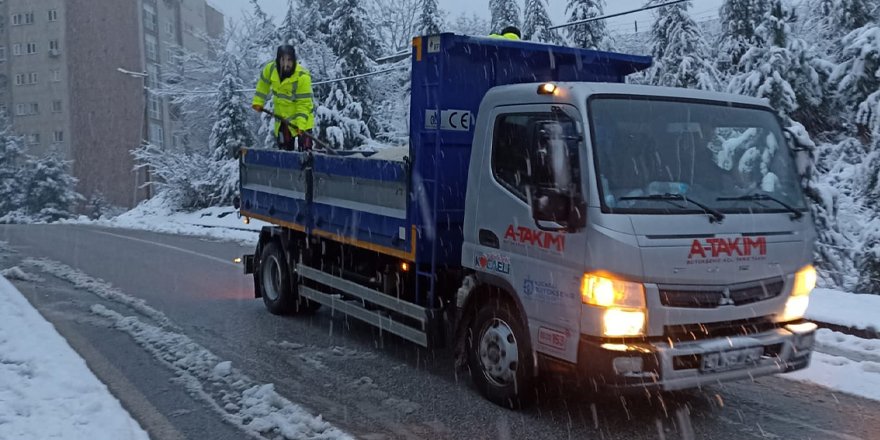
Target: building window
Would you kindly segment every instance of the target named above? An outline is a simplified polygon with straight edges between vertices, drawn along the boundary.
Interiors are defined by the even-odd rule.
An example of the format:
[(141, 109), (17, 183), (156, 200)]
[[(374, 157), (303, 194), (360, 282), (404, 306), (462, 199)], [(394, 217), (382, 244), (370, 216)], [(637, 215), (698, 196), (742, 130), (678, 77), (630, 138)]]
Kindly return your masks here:
[(18, 56), (22, 54), (22, 45), (18, 43), (17, 43), (13, 45), (13, 54), (14, 56)]
[(6, 46), (4, 46), (0, 45), (0, 61), (5, 61), (7, 57), (6, 52)]
[(37, 53), (37, 44), (35, 43), (27, 43), (26, 48), (26, 53), (29, 54), (33, 54)]
[(58, 17), (57, 10), (53, 9), (48, 11), (48, 18), (50, 22), (55, 21), (57, 21)]
[(50, 40), (49, 43), (49, 47), (50, 51), (54, 50), (55, 51), (59, 51), (60, 49), (60, 45), (58, 40), (56, 39), (54, 40)]
[(18, 86), (24, 85), (26, 82), (26, 75), (24, 74), (16, 74), (15, 77), (15, 85)]
[(27, 115), (27, 110), (28, 112), (27, 106), (26, 104), (18, 103), (20, 104), (16, 104), (16, 108), (15, 115), (18, 116), (23, 116)]
[(50, 71), (50, 77), (52, 82), (60, 82), (61, 78), (60, 69), (53, 69), (51, 70)]
[(152, 6), (148, 4), (144, 4), (144, 25), (146, 29), (153, 31), (157, 31), (157, 16), (155, 10)]
[(34, 102), (29, 104), (29, 115), (38, 115), (39, 113), (39, 107), (38, 103)]
[(165, 62), (168, 64), (175, 62), (176, 58), (176, 53), (174, 49), (169, 47), (166, 51), (166, 58)]
[(174, 35), (174, 25), (173, 21), (169, 20), (168, 19), (165, 23), (165, 30), (167, 34), (167, 35), (172, 36)]
[(158, 120), (161, 119), (161, 102), (158, 96), (154, 94), (150, 93), (148, 101), (148, 113), (150, 118)]
[(164, 144), (164, 131), (161, 125), (154, 123), (150, 123), (150, 134), (149, 141), (154, 144), (163, 148)]
[(23, 24), (23, 18), (22, 14), (15, 14), (13, 15), (12, 16), (12, 24), (15, 26)]
[(145, 39), (145, 43), (147, 58), (152, 61), (158, 61), (157, 54), (158, 56), (157, 42), (155, 37), (147, 35)]
[(62, 110), (62, 101), (60, 100), (54, 100), (52, 105), (52, 109), (53, 113), (60, 113)]
[(27, 76), (27, 84), (29, 85), (33, 85), (38, 83), (38, 74), (35, 72), (29, 72)]
[(55, 143), (59, 143), (63, 142), (63, 131), (59, 130), (55, 130), (54, 133), (53, 138), (53, 142)]
[(24, 13), (25, 24), (33, 24), (34, 22), (34, 12)]
[(147, 64), (147, 71), (148, 74), (147, 79), (147, 88), (158, 88), (159, 74), (158, 66), (155, 64)]
[(9, 115), (8, 114), (8, 109), (7, 105), (3, 104), (4, 105), (0, 105), (0, 115), (5, 116)]

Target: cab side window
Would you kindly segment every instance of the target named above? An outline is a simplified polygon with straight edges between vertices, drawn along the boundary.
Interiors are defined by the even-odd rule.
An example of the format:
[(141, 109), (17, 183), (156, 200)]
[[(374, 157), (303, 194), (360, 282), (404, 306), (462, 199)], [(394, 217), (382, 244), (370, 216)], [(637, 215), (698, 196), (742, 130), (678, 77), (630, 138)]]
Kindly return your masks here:
[(578, 192), (579, 173), (578, 148), (580, 138), (573, 120), (560, 112), (551, 113), (521, 113), (498, 115), (494, 124), (491, 165), (494, 177), (503, 187), (522, 200), (528, 202), (530, 195), (530, 188), (556, 188), (561, 190)]

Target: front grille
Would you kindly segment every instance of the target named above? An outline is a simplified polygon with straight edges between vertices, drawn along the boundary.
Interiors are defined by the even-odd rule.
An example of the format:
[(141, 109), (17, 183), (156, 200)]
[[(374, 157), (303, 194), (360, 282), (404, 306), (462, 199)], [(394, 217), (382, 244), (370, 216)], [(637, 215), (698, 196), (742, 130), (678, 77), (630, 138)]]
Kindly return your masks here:
[(660, 295), (661, 304), (668, 307), (691, 308), (714, 308), (724, 305), (732, 305), (739, 306), (753, 303), (777, 297), (782, 293), (784, 286), (784, 281), (780, 279), (773, 279), (764, 281), (744, 287), (736, 287), (728, 289), (726, 294), (724, 289), (705, 289), (697, 290), (673, 288), (660, 288)]
[(664, 338), (671, 340), (673, 342), (682, 342), (723, 337), (743, 336), (761, 333), (775, 329), (778, 326), (770, 320), (769, 317), (760, 317), (741, 320), (719, 322), (703, 324), (696, 324), (674, 325), (664, 326)]

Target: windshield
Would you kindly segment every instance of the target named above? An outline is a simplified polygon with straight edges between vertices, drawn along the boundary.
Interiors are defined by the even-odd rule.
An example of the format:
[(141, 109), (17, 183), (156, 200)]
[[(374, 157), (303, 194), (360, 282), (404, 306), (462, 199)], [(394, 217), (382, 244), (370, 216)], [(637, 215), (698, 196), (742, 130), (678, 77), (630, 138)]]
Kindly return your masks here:
[(787, 205), (800, 211), (806, 208), (792, 158), (775, 115), (769, 110), (692, 101), (677, 101), (628, 97), (591, 98), (589, 105), (596, 167), (603, 210), (607, 212), (650, 213), (688, 213), (705, 211), (691, 204), (670, 203), (662, 198), (645, 196), (669, 194), (681, 195), (722, 212), (784, 212)]

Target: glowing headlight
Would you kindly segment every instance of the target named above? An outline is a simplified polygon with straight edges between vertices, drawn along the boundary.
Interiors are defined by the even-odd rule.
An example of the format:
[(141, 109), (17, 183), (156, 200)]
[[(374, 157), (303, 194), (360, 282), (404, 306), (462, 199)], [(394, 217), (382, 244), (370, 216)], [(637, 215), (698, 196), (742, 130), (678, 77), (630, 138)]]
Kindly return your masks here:
[(603, 318), (603, 330), (604, 336), (609, 337), (638, 336), (644, 334), (645, 315), (644, 311), (638, 310), (626, 310), (613, 308), (605, 311)]
[(582, 300), (584, 304), (606, 307), (615, 306), (638, 308), (645, 307), (645, 293), (643, 284), (618, 280), (608, 277), (591, 274), (585, 274), (582, 283)]
[(794, 296), (808, 296), (814, 288), (816, 284), (817, 278), (816, 270), (811, 264), (803, 268), (796, 273), (795, 276), (793, 289), (791, 295)]
[(793, 288), (791, 294), (786, 303), (782, 319), (784, 321), (791, 321), (800, 319), (804, 316), (809, 304), (809, 295), (815, 286), (817, 278), (815, 269), (811, 264), (798, 271), (795, 275)]

